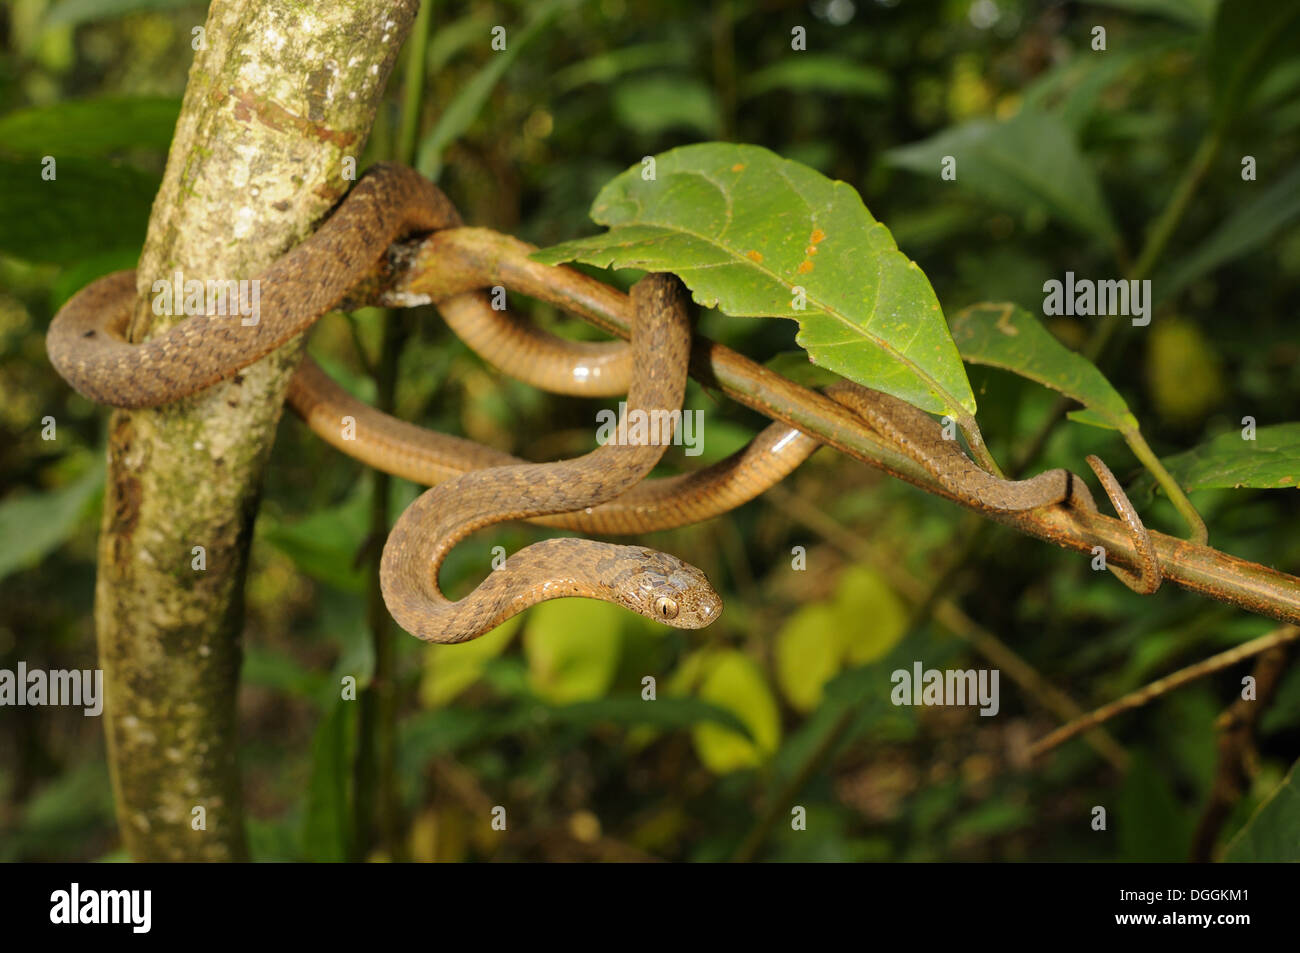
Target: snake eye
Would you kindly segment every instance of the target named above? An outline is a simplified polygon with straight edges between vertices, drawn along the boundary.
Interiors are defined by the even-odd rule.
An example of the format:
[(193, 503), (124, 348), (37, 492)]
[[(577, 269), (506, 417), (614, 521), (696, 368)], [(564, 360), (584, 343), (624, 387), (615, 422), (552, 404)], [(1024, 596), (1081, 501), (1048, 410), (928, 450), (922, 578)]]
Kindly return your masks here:
[(678, 615), (679, 609), (677, 602), (669, 597), (661, 596), (655, 601), (654, 608), (656, 614), (659, 618), (666, 619), (673, 619)]

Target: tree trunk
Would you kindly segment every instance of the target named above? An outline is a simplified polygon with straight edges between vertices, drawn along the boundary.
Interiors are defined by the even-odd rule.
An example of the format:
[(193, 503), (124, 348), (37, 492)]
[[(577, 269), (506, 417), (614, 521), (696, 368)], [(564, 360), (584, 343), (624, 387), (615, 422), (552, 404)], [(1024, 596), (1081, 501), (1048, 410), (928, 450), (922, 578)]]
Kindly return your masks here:
[[(97, 638), (107, 687), (106, 729), (119, 824), (127, 850), (138, 860), (236, 860), (248, 857), (242, 818), (235, 718), (243, 611), (242, 591), (264, 466), (274, 437), (287, 382), (301, 354), (301, 342), (293, 342), (233, 378), (194, 397), (159, 409), (112, 414), (96, 599)], [(214, 0), (196, 48), (183, 106), (139, 265), (133, 341), (163, 330), (185, 317), (152, 315), (150, 289), (155, 279), (251, 279), (310, 231), (348, 189), (344, 159), (357, 159), (419, 0), (339, 0), (318, 4), (287, 0)]]

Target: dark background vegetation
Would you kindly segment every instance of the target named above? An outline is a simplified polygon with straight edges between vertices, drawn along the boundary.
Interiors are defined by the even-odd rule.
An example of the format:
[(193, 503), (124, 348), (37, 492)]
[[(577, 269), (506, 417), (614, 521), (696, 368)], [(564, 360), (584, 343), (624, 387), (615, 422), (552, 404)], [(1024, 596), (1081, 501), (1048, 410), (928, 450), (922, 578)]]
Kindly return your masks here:
[[(896, 709), (888, 704), (889, 670), (917, 659), (932, 667), (988, 667), (959, 626), (908, 622), (917, 594), (943, 574), (979, 525), (953, 506), (824, 450), (770, 496), (710, 523), (645, 538), (703, 567), (727, 601), (722, 620), (700, 633), (661, 629), (603, 603), (551, 602), (474, 645), (434, 648), (398, 635), (397, 804), (386, 837), (359, 813), (374, 782), (359, 770), (356, 706), (338, 702), (338, 676), (373, 664), (359, 554), (369, 539), (369, 476), (286, 415), (267, 477), (248, 584), (241, 728), (249, 836), (256, 859), (723, 859), (735, 855), (774, 796), (793, 788), (809, 829), (792, 833), (783, 801), (760, 857), (791, 860), (1145, 860), (1186, 858), (1215, 773), (1215, 717), (1234, 699), (1250, 663), (1190, 685), (1109, 725), (1132, 759), (1123, 773), (1078, 739), (1030, 765), (1024, 748), (1060, 722), (1003, 671), (1000, 716), (981, 719), (974, 709)], [(851, 184), (931, 279), (948, 314), (979, 300), (1011, 300), (1041, 314), (1042, 282), (1065, 274), (1121, 278), (1214, 121), (1214, 91), (1206, 59), (1214, 2), (1043, 3), (1009, 0), (654, 3), (594, 0), (572, 4), (437, 3), (421, 132), (446, 142), (439, 181), (468, 220), (544, 245), (595, 231), (585, 212), (601, 184), (645, 155), (708, 138), (757, 143)], [(0, 609), (0, 668), (93, 668), (92, 601), (106, 412), (74, 395), (47, 364), (42, 335), (61, 301), (96, 275), (134, 264), (191, 58), (190, 29), (204, 20), (201, 3), (16, 0), (0, 9), (0, 114), (112, 97), (86, 114), (67, 114), (55, 151), (94, 170), (96, 190), (64, 209), (22, 204), (37, 188), (39, 144), (0, 138)], [(1121, 327), (1101, 362), (1163, 457), (1255, 419), (1262, 425), (1300, 419), (1300, 340), (1296, 336), (1300, 235), (1285, 217), (1169, 297), (1148, 329)], [(1087, 709), (1270, 628), (1270, 623), (1172, 587), (1142, 599), (1076, 556), (1001, 529), (983, 535), (938, 593)], [(119, 859), (101, 724), (73, 709), (0, 710), (0, 859)], [(400, 416), (539, 460), (585, 452), (598, 403), (544, 396), (486, 366), (425, 309), (408, 314), (396, 403)], [(903, 168), (887, 154), (973, 120), (1006, 120), (1030, 104), (1063, 122), (1118, 222), (1123, 247), (1097, 239), (1030, 198), (992, 197)], [(1298, 167), (1300, 71), (1293, 60), (1273, 72), (1236, 118), (1154, 272), (1171, 270), (1239, 208)], [(1219, 548), (1293, 573), (1300, 567), (1294, 493), (1217, 491), (1194, 494)], [(984, 434), (1004, 462), (1025, 446), (1056, 400), (1037, 385), (971, 367)], [(1222, 831), (1222, 845), (1279, 782), (1300, 749), (1300, 668), (1293, 667), (1261, 723), (1255, 779)], [(327, 317), (312, 336), (312, 352), (361, 396), (375, 397), (361, 352), (374, 356), (381, 314)], [(691, 384), (687, 405), (706, 411), (704, 457), (669, 454), (662, 473), (713, 461), (741, 445), (763, 420)], [(1126, 480), (1139, 468), (1116, 434), (1063, 422), (1032, 466), (1073, 468), (1096, 451)], [(794, 347), (792, 324), (704, 315), (703, 330), (761, 361)], [(459, 547), (443, 578), (456, 594), (480, 579), (496, 544), (512, 551), (540, 534), (511, 524)], [(369, 159), (390, 155), (400, 110), (400, 69), (372, 136)], [(692, 698), (735, 712), (753, 738), (702, 720)], [(1049, 320), (1064, 342), (1081, 348), (1099, 318)], [(506, 25), (512, 58), (495, 84), (480, 77), (500, 67), (488, 31)], [(1181, 531), (1164, 500), (1134, 496), (1154, 527)], [(485, 95), (459, 128), (445, 107), (479, 82)], [(561, 334), (589, 334), (550, 309), (514, 299)], [(644, 724), (643, 676), (658, 678), (657, 724)], [(140, 126), (130, 146), (96, 144), (126, 122)], [(1241, 156), (1256, 156), (1260, 182), (1242, 183)], [(509, 832), (489, 829), (492, 806), (507, 806)], [(790, 52), (790, 29), (807, 27), (808, 52)], [(1092, 806), (1108, 808), (1108, 831), (1090, 829)], [(1107, 27), (1107, 52), (1090, 49), (1092, 26)], [(58, 420), (58, 441), (40, 439), (44, 416)], [(807, 571), (792, 571), (792, 547), (806, 547)], [(1050, 179), (1069, 166), (1065, 158), (1037, 170)]]

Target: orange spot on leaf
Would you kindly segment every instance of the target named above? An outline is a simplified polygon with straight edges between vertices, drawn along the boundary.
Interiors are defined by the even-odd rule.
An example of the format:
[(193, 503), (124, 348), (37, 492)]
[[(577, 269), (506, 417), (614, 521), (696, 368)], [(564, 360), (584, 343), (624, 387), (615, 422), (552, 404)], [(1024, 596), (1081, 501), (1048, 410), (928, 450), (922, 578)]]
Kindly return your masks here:
[(809, 239), (812, 244), (817, 244), (826, 238), (824, 231), (816, 227), (812, 232)]
[(818, 249), (816, 245), (811, 245), (806, 248), (806, 254), (810, 256), (816, 255), (818, 253)]
[(743, 163), (737, 163), (731, 167), (731, 171), (736, 172), (740, 172), (744, 170), (745, 166)]
[(797, 271), (801, 274), (806, 274), (812, 271), (814, 267), (812, 260), (805, 259), (798, 267)]
[(763, 255), (759, 252), (755, 250), (751, 250), (746, 253), (746, 257), (757, 263), (761, 263), (763, 260)]

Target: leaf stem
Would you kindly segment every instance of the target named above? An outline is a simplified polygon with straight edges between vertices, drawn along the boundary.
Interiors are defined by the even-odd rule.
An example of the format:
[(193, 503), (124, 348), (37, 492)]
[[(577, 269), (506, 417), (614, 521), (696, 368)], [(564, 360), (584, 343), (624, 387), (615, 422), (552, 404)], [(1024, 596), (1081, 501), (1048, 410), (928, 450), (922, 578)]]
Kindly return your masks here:
[(1206, 545), (1208, 541), (1208, 529), (1203, 519), (1188, 498), (1182, 488), (1151, 449), (1139, 431), (1135, 428), (1122, 430), (1121, 433), (1134, 454), (1165, 491), (1171, 502), (1191, 529), (1190, 539), (1199, 545)]
[(977, 463), (999, 478), (1004, 478), (1003, 472), (988, 449), (974, 416), (965, 414), (958, 421)]

